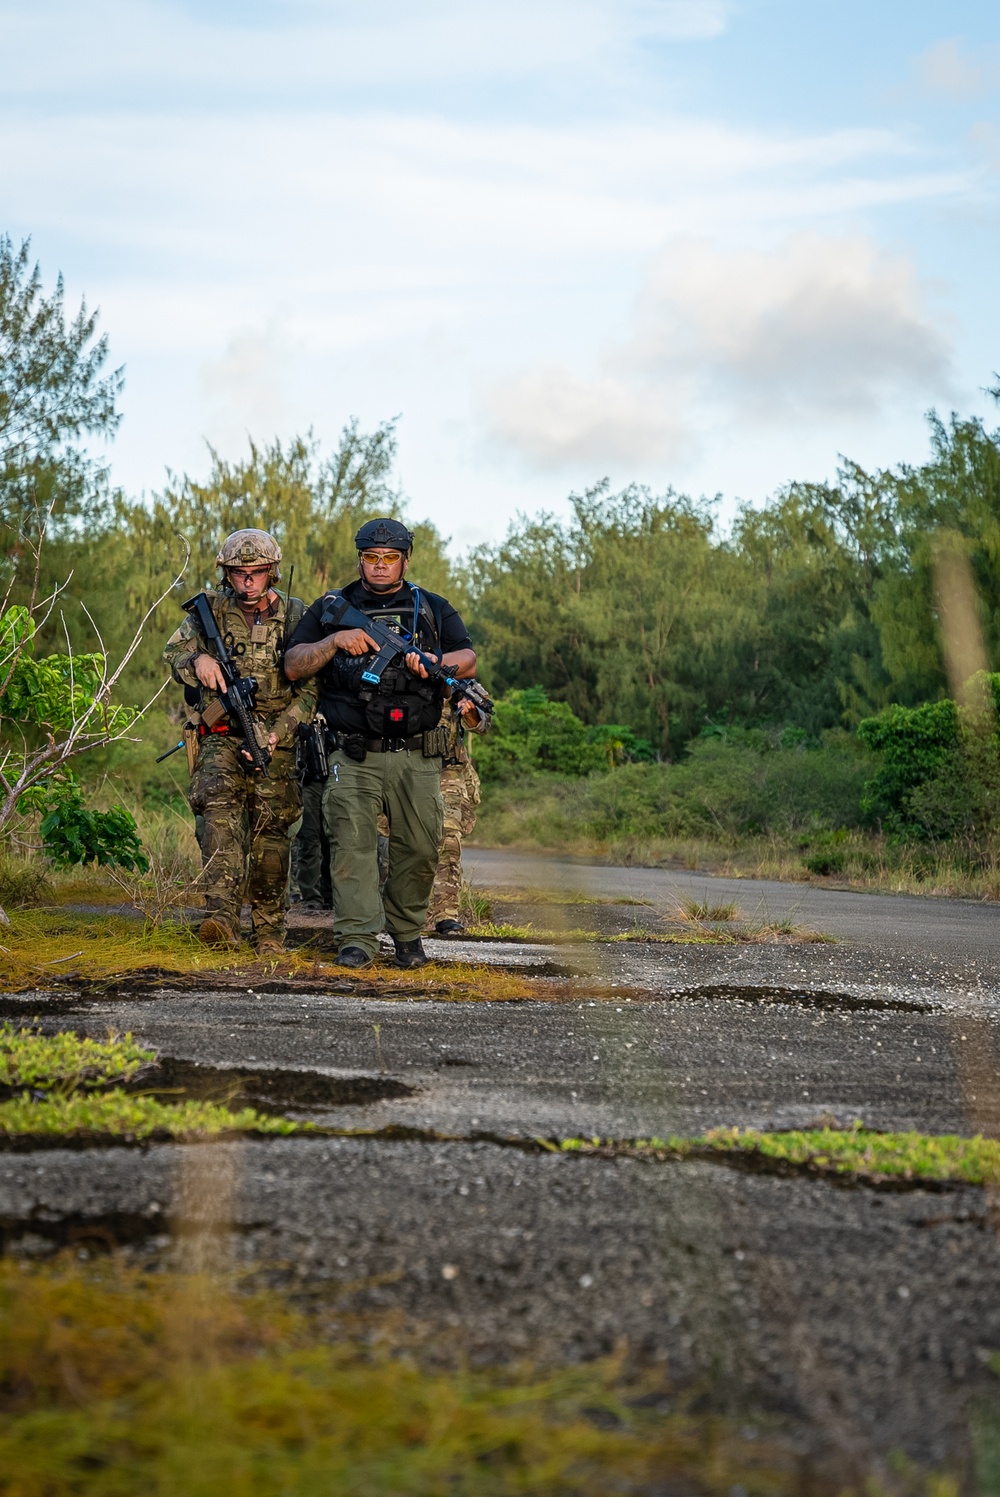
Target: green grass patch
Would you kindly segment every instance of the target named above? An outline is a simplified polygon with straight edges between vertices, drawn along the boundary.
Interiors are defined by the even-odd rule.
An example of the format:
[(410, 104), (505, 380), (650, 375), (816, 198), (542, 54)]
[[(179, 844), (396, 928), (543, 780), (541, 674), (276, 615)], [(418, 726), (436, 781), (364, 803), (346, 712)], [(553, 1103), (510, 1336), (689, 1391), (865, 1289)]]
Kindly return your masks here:
[(162, 1102), (155, 1098), (114, 1089), (104, 1093), (78, 1092), (39, 1099), (27, 1092), (0, 1104), (0, 1137), (10, 1139), (20, 1137), (93, 1139), (110, 1138), (141, 1140), (155, 1135), (184, 1141), (247, 1132), (284, 1135), (312, 1131), (308, 1125), (263, 1115), (248, 1107), (235, 1111), (213, 1103), (198, 1101)]
[(46, 1088), (58, 1087), (67, 1089), (131, 1080), (143, 1066), (155, 1060), (155, 1053), (136, 1044), (130, 1034), (119, 1036), (111, 1035), (106, 1042), (81, 1037), (69, 1031), (48, 1035), (31, 1028), (16, 1028), (8, 1022), (0, 1026), (0, 1086)]
[(983, 1185), (1000, 1182), (1000, 1141), (977, 1136), (927, 1135), (916, 1132), (883, 1133), (856, 1127), (843, 1130), (830, 1128), (772, 1133), (749, 1129), (725, 1128), (711, 1130), (703, 1136), (639, 1139), (627, 1141), (575, 1138), (562, 1139), (557, 1146), (563, 1151), (669, 1159), (734, 1155), (755, 1156), (762, 1161), (865, 1179), (898, 1179)]

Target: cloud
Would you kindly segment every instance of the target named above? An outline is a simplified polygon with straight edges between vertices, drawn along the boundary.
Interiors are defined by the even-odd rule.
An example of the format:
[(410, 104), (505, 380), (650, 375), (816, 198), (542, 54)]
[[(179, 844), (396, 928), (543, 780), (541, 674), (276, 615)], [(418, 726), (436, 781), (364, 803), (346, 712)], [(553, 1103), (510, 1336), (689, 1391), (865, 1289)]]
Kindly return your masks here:
[(599, 373), (592, 379), (552, 367), (523, 373), (493, 392), (488, 419), (493, 436), (542, 467), (578, 462), (640, 463), (651, 458), (681, 459), (715, 434), (789, 423), (820, 424), (849, 417), (877, 415), (906, 394), (926, 399), (947, 389), (950, 351), (947, 339), (928, 313), (926, 290), (909, 260), (886, 253), (866, 238), (802, 234), (771, 251), (725, 252), (705, 240), (677, 239), (653, 259), (636, 306), (634, 330), (629, 338), (605, 350)]
[(558, 83), (583, 95), (599, 81), (611, 81), (627, 56), (648, 40), (683, 42), (714, 39), (725, 31), (731, 0), (506, 0), (502, 5), (493, 0), (297, 0), (239, 5), (171, 0), (93, 0), (84, 8), (75, 0), (7, 0), (0, 10), (0, 50), (19, 59), (4, 88), (7, 99), (45, 96), (60, 110), (71, 100), (101, 98), (118, 107), (137, 98), (184, 108), (197, 96), (208, 106), (242, 109), (280, 98), (293, 107), (314, 105), (335, 90), (341, 104), (347, 98), (385, 99), (402, 87), (424, 98), (432, 91), (460, 94), (478, 86), (544, 79), (547, 91)]
[(248, 435), (266, 441), (282, 430), (288, 414), (285, 392), (285, 372), (288, 356), (286, 341), (275, 321), (262, 329), (243, 328), (231, 337), (221, 358), (207, 360), (202, 367), (200, 382), (205, 402), (203, 409), (203, 429), (210, 442), (227, 452), (244, 448)]
[(982, 52), (977, 60), (963, 51), (957, 37), (939, 41), (917, 57), (914, 64), (919, 82), (926, 91), (959, 100), (971, 99), (1000, 88), (1000, 64), (996, 60), (995, 49), (990, 49), (991, 60), (984, 61)]
[(556, 468), (577, 461), (600, 465), (679, 457), (690, 437), (677, 418), (667, 388), (645, 390), (608, 374), (588, 381), (561, 368), (542, 368), (509, 382), (494, 393), (491, 414), (492, 436), (520, 452), (542, 468)]

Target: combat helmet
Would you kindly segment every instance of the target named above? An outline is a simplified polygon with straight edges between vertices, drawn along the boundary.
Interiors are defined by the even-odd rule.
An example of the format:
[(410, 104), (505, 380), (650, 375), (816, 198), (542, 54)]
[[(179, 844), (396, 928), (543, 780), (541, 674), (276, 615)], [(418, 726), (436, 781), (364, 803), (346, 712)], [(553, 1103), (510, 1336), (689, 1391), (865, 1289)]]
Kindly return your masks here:
[(362, 525), (355, 536), (355, 546), (359, 552), (369, 547), (376, 546), (396, 548), (405, 553), (412, 552), (414, 538), (412, 532), (401, 522), (395, 519), (386, 517), (371, 520)]
[(216, 566), (224, 571), (231, 567), (260, 565), (269, 564), (268, 586), (280, 579), (281, 548), (269, 533), (258, 529), (241, 529), (229, 535), (223, 542), (216, 559)]

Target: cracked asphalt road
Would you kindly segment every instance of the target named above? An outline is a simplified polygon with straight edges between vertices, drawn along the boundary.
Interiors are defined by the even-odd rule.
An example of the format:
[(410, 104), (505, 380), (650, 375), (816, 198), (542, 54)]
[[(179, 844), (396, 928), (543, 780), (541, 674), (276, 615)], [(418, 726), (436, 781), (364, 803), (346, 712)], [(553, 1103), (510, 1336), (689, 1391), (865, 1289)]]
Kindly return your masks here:
[[(559, 1002), (485, 1003), (361, 1000), (316, 990), (267, 993), (158, 991), (148, 995), (4, 999), (2, 1010), (95, 1034), (126, 1028), (167, 1056), (228, 1072), (280, 1073), (287, 1100), (301, 1075), (303, 1104), (290, 1111), (347, 1129), (410, 1129), (422, 1135), (5, 1154), (0, 1161), (0, 1224), (13, 1251), (36, 1252), (102, 1225), (150, 1251), (169, 1253), (173, 1231), (209, 1223), (240, 1262), (262, 1266), (279, 1278), (327, 1286), (352, 1313), (403, 1312), (431, 1345), (484, 1360), (529, 1355), (557, 1361), (600, 1354), (624, 1343), (677, 1389), (696, 1387), (731, 1410), (780, 1410), (801, 1423), (811, 1447), (848, 1472), (899, 1448), (925, 1467), (968, 1464), (970, 1409), (997, 1400), (989, 1358), (1000, 1346), (1000, 1259), (990, 1199), (980, 1189), (880, 1191), (745, 1173), (725, 1165), (586, 1159), (524, 1152), (516, 1142), (536, 1136), (650, 1136), (727, 1124), (788, 1127), (828, 1115), (885, 1129), (1000, 1133), (996, 915), (992, 907), (777, 886), (802, 922), (840, 935), (838, 946), (681, 947), (586, 944), (555, 947), (438, 944), (440, 954), (579, 973), (552, 986)], [(652, 899), (650, 919), (676, 902), (678, 874), (564, 865), (593, 894)], [(559, 889), (561, 869), (475, 853), (475, 882)], [(697, 876), (694, 897), (731, 898), (726, 886)], [(587, 924), (585, 907), (568, 907), (567, 926)], [(326, 1078), (327, 1102), (306, 1084), (316, 1072)], [(747, 883), (730, 881), (748, 914)], [(607, 997), (583, 997), (599, 977)]]

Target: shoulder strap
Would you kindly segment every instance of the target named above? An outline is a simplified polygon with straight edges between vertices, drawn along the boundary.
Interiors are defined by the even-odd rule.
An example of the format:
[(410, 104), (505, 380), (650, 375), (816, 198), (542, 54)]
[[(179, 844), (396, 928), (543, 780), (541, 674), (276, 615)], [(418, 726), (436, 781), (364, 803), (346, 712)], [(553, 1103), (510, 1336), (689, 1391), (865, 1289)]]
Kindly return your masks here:
[(414, 583), (413, 590), (419, 593), (419, 617), (430, 630), (435, 645), (439, 646), (441, 642), (443, 611), (443, 599), (436, 595), (417, 588)]

